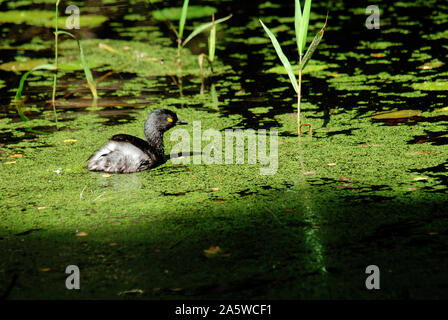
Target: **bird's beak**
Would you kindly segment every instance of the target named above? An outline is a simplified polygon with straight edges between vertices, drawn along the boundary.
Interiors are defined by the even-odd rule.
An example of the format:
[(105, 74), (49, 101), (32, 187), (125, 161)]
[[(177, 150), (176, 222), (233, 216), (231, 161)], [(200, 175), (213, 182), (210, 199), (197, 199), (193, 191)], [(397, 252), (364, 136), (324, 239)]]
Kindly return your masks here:
[(188, 124), (188, 122), (180, 120), (177, 120), (176, 123), (176, 125), (184, 125)]

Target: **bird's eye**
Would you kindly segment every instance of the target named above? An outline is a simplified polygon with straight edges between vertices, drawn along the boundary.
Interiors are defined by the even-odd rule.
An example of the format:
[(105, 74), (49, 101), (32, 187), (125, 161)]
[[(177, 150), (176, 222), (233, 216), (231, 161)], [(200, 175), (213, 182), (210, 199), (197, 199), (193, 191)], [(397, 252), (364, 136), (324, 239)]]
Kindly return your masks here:
[(171, 118), (167, 118), (167, 121), (171, 123), (172, 121), (173, 123), (173, 119)]

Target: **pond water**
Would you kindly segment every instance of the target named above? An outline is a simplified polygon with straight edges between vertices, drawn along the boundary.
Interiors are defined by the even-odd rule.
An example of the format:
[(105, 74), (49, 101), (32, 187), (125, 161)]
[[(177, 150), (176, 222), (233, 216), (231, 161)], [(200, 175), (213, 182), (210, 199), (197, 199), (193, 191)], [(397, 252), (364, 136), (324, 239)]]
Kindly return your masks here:
[[(75, 1), (81, 12), (81, 29), (72, 31), (80, 40), (97, 86), (99, 100), (93, 101), (81, 67), (77, 43), (61, 35), (55, 113), (51, 102), (53, 74), (46, 70), (32, 72), (24, 86), (22, 105), (12, 103), (22, 74), (38, 64), (54, 62), (54, 1), (0, 1), (0, 169), (2, 198), (0, 204), (0, 260), (0, 293), (7, 291), (9, 298), (118, 298), (133, 295), (138, 298), (350, 298), (363, 299), (446, 298), (448, 226), (447, 120), (448, 54), (448, 4), (443, 1), (401, 1), (391, 4), (379, 1), (316, 1), (311, 8), (309, 40), (321, 29), (329, 10), (328, 23), (323, 39), (304, 72), (302, 87), (302, 121), (312, 125), (312, 135), (297, 139), (297, 97), (258, 18), (272, 29), (293, 64), (298, 62), (294, 32), (294, 1), (198, 1), (187, 19), (186, 35), (197, 25), (210, 21), (211, 11), (219, 18), (232, 14), (231, 19), (217, 26), (216, 60), (212, 72), (205, 62), (206, 76), (202, 90), (197, 56), (207, 52), (207, 33), (200, 34), (183, 49), (181, 74), (173, 62), (177, 52), (176, 38), (167, 22), (156, 19), (167, 6), (165, 1)], [(113, 134), (126, 133), (143, 137), (143, 124), (150, 111), (158, 108), (174, 109), (180, 118), (189, 122), (201, 121), (202, 130), (251, 129), (278, 129), (278, 168), (273, 175), (259, 175), (261, 164), (203, 164), (191, 148), (191, 162), (177, 165), (172, 159), (154, 170), (128, 175), (107, 175), (89, 172), (85, 167), (87, 158)], [(67, 264), (77, 264), (86, 278), (82, 294), (63, 289), (61, 283)], [(381, 268), (382, 290), (365, 290), (366, 266), (374, 264)], [(366, 29), (366, 6), (374, 4), (380, 8), (380, 29)], [(61, 28), (65, 24), (67, 4), (62, 0), (59, 11)], [(166, 152), (177, 143), (165, 135)], [(51, 283), (43, 295), (39, 287), (43, 283)], [(203, 140), (199, 154), (207, 144)]]

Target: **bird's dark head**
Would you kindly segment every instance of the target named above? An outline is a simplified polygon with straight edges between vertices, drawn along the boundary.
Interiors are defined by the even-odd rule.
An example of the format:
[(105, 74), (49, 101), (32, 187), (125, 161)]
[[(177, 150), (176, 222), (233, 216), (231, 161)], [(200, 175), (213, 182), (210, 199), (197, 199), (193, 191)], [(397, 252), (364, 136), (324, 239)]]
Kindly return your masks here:
[(163, 133), (176, 125), (189, 124), (186, 122), (178, 119), (177, 114), (171, 110), (165, 109), (157, 109), (152, 111), (147, 120), (145, 124), (145, 130), (152, 130), (156, 129), (158, 131)]

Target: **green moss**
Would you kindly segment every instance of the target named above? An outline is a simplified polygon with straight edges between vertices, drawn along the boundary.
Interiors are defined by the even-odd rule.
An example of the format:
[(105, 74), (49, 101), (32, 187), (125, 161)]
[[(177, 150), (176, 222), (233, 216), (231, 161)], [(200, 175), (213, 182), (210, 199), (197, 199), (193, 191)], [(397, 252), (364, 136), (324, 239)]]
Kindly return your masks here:
[(448, 82), (444, 81), (439, 81), (431, 82), (427, 81), (429, 82), (417, 83), (415, 83), (411, 85), (413, 89), (419, 90), (430, 91), (443, 91), (448, 90)]
[[(50, 28), (54, 27), (55, 22), (55, 18), (54, 11), (32, 10), (20, 11), (16, 11), (12, 10), (8, 11), (0, 12), (0, 23), (11, 23), (20, 24), (24, 23), (30, 25), (38, 26), (42, 26)], [(99, 26), (107, 20), (107, 17), (99, 15), (80, 15), (80, 28), (94, 28)], [(65, 29), (66, 20), (61, 17), (58, 21), (59, 27)]]
[[(165, 8), (160, 10), (156, 10), (152, 11), (153, 17), (158, 20), (169, 20), (176, 21), (180, 19), (182, 8), (180, 7), (174, 7), (170, 8)], [(211, 17), (212, 13), (216, 13), (217, 9), (213, 7), (207, 6), (198, 6), (192, 5), (188, 7), (187, 19), (193, 19), (205, 17)]]

